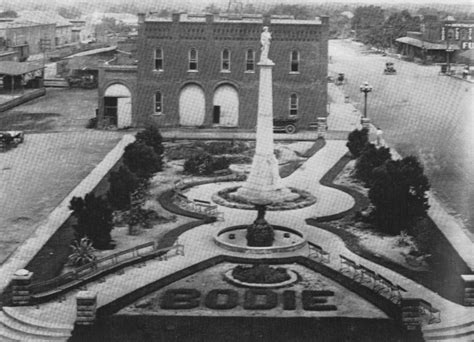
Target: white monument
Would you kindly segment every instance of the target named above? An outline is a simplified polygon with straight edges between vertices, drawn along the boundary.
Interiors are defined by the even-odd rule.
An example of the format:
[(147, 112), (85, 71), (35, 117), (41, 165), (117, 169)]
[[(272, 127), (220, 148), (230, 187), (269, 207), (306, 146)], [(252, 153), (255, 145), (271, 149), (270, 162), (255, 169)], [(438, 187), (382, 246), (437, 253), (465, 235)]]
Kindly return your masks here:
[(273, 107), (272, 84), (272, 67), (275, 65), (268, 57), (271, 39), (271, 34), (265, 26), (261, 35), (261, 56), (258, 65), (260, 71), (259, 80), (259, 90), (257, 120), (256, 141), (256, 149), (250, 173), (244, 185), (231, 195), (234, 199), (243, 200), (255, 204), (268, 204), (295, 200), (299, 195), (290, 191), (291, 190), (281, 185), (277, 160), (274, 154), (273, 127)]

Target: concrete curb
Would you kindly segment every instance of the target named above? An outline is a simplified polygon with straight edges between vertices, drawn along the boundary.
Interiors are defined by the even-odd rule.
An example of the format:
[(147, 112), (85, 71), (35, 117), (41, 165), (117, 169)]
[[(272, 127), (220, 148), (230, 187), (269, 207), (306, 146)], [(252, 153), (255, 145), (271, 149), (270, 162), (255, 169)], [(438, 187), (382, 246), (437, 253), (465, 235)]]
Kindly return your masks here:
[(130, 135), (125, 135), (121, 140), (107, 155), (90, 173), (87, 177), (82, 180), (80, 184), (69, 193), (65, 198), (49, 215), (45, 220), (38, 224), (37, 228), (29, 238), (14, 251), (0, 267), (0, 273), (2, 276), (0, 279), (0, 293), (4, 291), (8, 284), (11, 276), (19, 269), (24, 268), (29, 263), (48, 240), (61, 226), (70, 216), (71, 212), (68, 207), (71, 199), (74, 197), (82, 197), (93, 190), (121, 158), (125, 147), (136, 139)]

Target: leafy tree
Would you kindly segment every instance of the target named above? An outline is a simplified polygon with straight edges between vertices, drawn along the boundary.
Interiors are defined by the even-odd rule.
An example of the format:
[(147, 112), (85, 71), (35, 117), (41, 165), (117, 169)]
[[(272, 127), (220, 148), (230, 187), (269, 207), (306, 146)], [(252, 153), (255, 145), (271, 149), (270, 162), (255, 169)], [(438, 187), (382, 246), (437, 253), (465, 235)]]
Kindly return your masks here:
[(155, 125), (150, 125), (144, 130), (136, 134), (136, 141), (144, 144), (153, 148), (155, 153), (159, 156), (163, 156), (162, 155), (164, 151), (164, 148), (162, 144), (163, 139), (158, 129)]
[(148, 179), (152, 177), (154, 173), (162, 170), (162, 162), (161, 157), (157, 155), (152, 147), (148, 146), (142, 142), (137, 142), (129, 144), (125, 149), (123, 157), (124, 164), (128, 167), (129, 170), (135, 174), (140, 178)]
[(395, 39), (406, 36), (408, 31), (420, 31), (420, 21), (419, 17), (412, 17), (408, 10), (401, 10), (403, 11), (392, 13), (384, 23), (382, 30), (384, 37), (384, 47), (390, 46), (394, 43)]
[(423, 171), (423, 168), (416, 157), (410, 156), (400, 160), (392, 161), (388, 161), (373, 171), (374, 181), (369, 191), (369, 197), (375, 208), (373, 215), (373, 219), (380, 229), (388, 233), (397, 234), (403, 230), (407, 230), (417, 219), (425, 216), (429, 207), (426, 193), (430, 187), (429, 182)]
[(82, 13), (80, 9), (76, 7), (59, 7), (57, 10), (58, 14), (65, 18), (69, 19), (73, 19), (81, 17)]
[(378, 39), (375, 37), (379, 35), (380, 29), (383, 25), (385, 18), (384, 10), (380, 7), (371, 5), (369, 6), (361, 6), (356, 8), (352, 20), (352, 28), (356, 31), (357, 39), (366, 44), (378, 45)]
[(391, 154), (389, 148), (383, 147), (378, 148), (373, 144), (367, 144), (362, 152), (356, 162), (355, 169), (355, 176), (359, 179), (365, 183), (369, 185), (373, 180), (373, 170), (378, 167), (384, 164), (384, 162), (391, 159)]
[(300, 19), (304, 20), (309, 19), (314, 19), (315, 15), (308, 6), (292, 4), (279, 4), (272, 7), (268, 12), (268, 14), (273, 15), (291, 15), (296, 19)]
[(0, 13), (0, 18), (17, 18), (18, 16), (17, 12), (13, 10), (7, 10)]
[(348, 141), (346, 145), (351, 153), (355, 158), (358, 158), (363, 150), (369, 142), (368, 134), (369, 132), (367, 128), (363, 128), (360, 130), (356, 130), (358, 129), (353, 130), (348, 136)]
[(93, 193), (89, 193), (84, 198), (77, 197), (73, 197), (70, 203), (69, 208), (73, 211), (73, 215), (77, 220), (74, 226), (76, 238), (77, 241), (85, 237), (89, 238), (92, 242), (94, 247), (98, 249), (106, 249), (110, 247), (111, 237), (111, 230), (113, 229), (112, 218), (112, 211), (106, 200), (100, 197), (96, 197)]
[(125, 166), (121, 166), (118, 171), (111, 172), (108, 180), (110, 185), (107, 193), (107, 197), (110, 203), (114, 209), (123, 210), (130, 208), (131, 202), (131, 194), (138, 188), (140, 181), (138, 177), (133, 173)]

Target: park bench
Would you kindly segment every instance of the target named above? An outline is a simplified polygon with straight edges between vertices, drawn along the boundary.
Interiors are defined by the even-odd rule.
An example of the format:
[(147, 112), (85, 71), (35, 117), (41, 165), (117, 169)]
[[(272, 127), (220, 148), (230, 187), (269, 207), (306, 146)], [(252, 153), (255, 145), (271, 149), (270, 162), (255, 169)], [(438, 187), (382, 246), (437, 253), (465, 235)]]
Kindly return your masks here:
[(379, 275), (372, 270), (362, 265), (359, 265), (359, 271), (360, 269), (359, 277), (360, 283), (363, 284), (371, 285), (371, 288), (374, 289), (377, 285), (379, 282)]
[(340, 255), (340, 270), (342, 273), (346, 271), (350, 274), (351, 274), (353, 279), (356, 279), (360, 273), (360, 269), (359, 265), (352, 260), (342, 255)]
[(399, 285), (394, 284), (389, 280), (379, 274), (378, 276), (379, 280), (379, 285), (375, 288), (374, 289), (377, 293), (382, 294), (387, 294), (388, 298), (397, 304), (400, 303), (402, 297), (401, 292), (407, 292), (406, 290)]
[(319, 260), (324, 263), (329, 263), (330, 261), (330, 253), (326, 251), (323, 250), (321, 246), (317, 245), (318, 244), (309, 243), (309, 257), (312, 258)]

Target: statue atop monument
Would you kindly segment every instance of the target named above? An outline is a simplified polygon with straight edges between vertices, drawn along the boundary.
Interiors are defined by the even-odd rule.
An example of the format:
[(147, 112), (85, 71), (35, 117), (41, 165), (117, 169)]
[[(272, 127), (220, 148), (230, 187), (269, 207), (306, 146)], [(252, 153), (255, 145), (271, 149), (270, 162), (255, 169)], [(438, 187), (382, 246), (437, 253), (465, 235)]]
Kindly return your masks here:
[(268, 56), (271, 41), (272, 37), (268, 27), (264, 25), (263, 30), (263, 31), (261, 35), (261, 41), (260, 39), (261, 45), (261, 55), (260, 62), (269, 61)]

